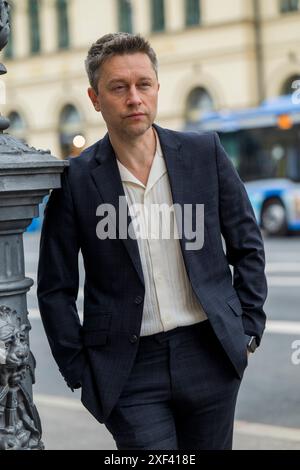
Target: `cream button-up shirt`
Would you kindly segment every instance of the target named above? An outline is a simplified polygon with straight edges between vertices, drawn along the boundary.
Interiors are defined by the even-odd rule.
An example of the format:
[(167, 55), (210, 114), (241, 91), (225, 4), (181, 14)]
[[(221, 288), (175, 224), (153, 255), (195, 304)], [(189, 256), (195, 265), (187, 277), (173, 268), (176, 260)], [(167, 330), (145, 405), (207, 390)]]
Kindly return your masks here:
[(173, 212), (165, 211), (164, 216), (160, 216), (158, 207), (162, 208), (161, 204), (171, 208), (173, 204), (167, 170), (158, 137), (155, 131), (157, 144), (155, 156), (151, 168), (146, 186), (140, 181), (117, 159), (117, 162), (128, 206), (134, 221), (134, 230), (138, 245), (145, 284), (145, 297), (141, 330), (141, 336), (146, 336), (178, 327), (194, 324), (208, 319), (193, 291), (185, 267), (177, 231), (175, 216), (168, 217)]

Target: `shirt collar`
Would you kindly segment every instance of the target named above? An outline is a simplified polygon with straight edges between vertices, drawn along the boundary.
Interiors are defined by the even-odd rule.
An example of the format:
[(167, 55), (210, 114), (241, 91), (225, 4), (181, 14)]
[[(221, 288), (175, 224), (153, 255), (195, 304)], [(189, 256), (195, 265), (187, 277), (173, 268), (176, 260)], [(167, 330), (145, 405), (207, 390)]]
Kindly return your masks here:
[(132, 183), (141, 187), (146, 190), (146, 192), (150, 191), (151, 189), (156, 183), (167, 171), (166, 166), (157, 132), (153, 128), (156, 138), (156, 150), (155, 154), (150, 171), (147, 183), (147, 187), (140, 181), (118, 160), (117, 161), (118, 166), (122, 182), (127, 183)]

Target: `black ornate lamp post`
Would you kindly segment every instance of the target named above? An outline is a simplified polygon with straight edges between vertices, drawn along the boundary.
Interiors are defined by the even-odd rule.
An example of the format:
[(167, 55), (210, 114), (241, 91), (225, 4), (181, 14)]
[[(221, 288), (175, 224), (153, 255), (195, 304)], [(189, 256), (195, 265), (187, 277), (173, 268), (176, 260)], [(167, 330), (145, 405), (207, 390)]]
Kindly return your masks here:
[[(29, 342), (30, 324), (28, 318), (26, 295), (34, 282), (25, 276), (23, 241), (23, 233), (38, 213), (38, 205), (48, 193), (50, 189), (60, 187), (60, 175), (67, 163), (53, 157), (49, 151), (36, 150), (4, 132), (9, 126), (9, 120), (1, 116), (0, 121), (0, 450), (13, 449), (43, 449), (41, 425), (38, 413), (32, 399), (32, 385), (34, 381), (35, 359), (30, 351)], [(7, 45), (9, 33), (9, 7), (6, 1), (0, 0), (0, 51)], [(0, 76), (6, 73), (6, 67), (0, 63)]]

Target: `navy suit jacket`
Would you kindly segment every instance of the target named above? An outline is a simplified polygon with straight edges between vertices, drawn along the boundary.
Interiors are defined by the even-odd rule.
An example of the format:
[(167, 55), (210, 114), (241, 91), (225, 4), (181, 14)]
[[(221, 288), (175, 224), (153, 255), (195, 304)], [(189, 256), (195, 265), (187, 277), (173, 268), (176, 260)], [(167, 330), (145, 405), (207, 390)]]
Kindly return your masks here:
[[(96, 214), (97, 207), (104, 203), (112, 204), (118, 212), (119, 196), (125, 196), (115, 156), (107, 134), (103, 139), (84, 151), (80, 157), (71, 160), (62, 177), (62, 188), (53, 190), (46, 207), (41, 237), (38, 273), (38, 297), (40, 312), (53, 355), (68, 385), (72, 388), (82, 383), (82, 403), (100, 422), (104, 422), (115, 405), (132, 368), (138, 348), (145, 290), (137, 242), (133, 238), (100, 240), (95, 233), (99, 218)], [(180, 242), (187, 273), (192, 287), (238, 376), (242, 377), (247, 361), (245, 334), (256, 336), (259, 343), (264, 330), (266, 317), (263, 308), (267, 293), (264, 250), (262, 238), (244, 186), (215, 133), (182, 133), (161, 128), (155, 125), (166, 163), (174, 204), (204, 204), (204, 246), (199, 250), (187, 251), (184, 233)], [(76, 306), (79, 283), (78, 260), (79, 249), (82, 253), (85, 270), (84, 297), (84, 319), (81, 325)], [(221, 234), (227, 246), (224, 253)], [(116, 224), (118, 230), (118, 214)]]

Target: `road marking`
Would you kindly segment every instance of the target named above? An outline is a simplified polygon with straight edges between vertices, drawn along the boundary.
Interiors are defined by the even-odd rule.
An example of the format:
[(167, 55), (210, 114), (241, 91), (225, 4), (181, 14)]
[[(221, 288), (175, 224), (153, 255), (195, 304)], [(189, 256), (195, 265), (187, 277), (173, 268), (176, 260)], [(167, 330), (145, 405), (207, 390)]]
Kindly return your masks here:
[[(279, 426), (263, 424), (236, 420), (234, 426), (234, 432), (237, 434), (249, 435), (253, 436), (283, 440), (300, 442), (300, 428), (294, 428)], [(34, 394), (34, 402), (39, 406), (47, 406), (66, 410), (79, 411), (86, 411), (84, 407), (79, 400), (57, 396), (38, 394)]]
[(270, 425), (258, 423), (254, 423), (242, 421), (235, 421), (234, 430), (235, 433), (240, 434), (259, 437), (290, 441), (300, 442), (300, 429), (280, 426)]
[(266, 271), (267, 273), (278, 272), (299, 272), (300, 274), (300, 262), (272, 262), (268, 263), (267, 261), (266, 266)]
[(39, 309), (35, 308), (30, 308), (29, 310), (28, 308), (29, 319), (41, 319), (41, 318), (40, 314)]
[(278, 276), (268, 276), (267, 282), (269, 287), (275, 287), (273, 286), (280, 287), (299, 287), (300, 285), (300, 277), (284, 276), (286, 277)]
[(292, 321), (276, 321), (268, 320), (266, 324), (266, 332), (269, 333), (293, 335), (299, 335), (300, 333), (300, 322)]
[(59, 396), (39, 394), (34, 394), (33, 397), (35, 402), (39, 405), (52, 407), (57, 408), (62, 408), (68, 410), (72, 410), (83, 411), (84, 409), (83, 405), (81, 404), (80, 399), (76, 400), (71, 398), (66, 398)]

